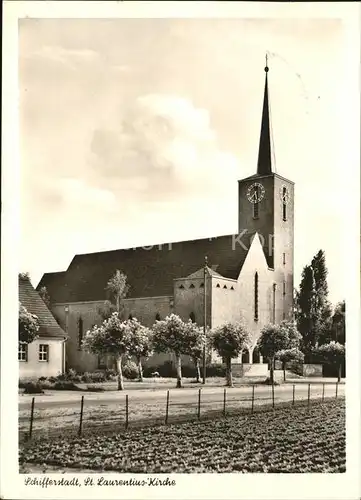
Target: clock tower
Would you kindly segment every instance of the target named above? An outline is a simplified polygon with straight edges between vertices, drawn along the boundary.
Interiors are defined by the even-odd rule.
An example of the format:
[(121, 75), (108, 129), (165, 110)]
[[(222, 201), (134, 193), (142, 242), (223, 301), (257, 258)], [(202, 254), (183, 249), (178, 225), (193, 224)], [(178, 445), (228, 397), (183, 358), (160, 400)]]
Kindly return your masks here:
[(275, 322), (279, 323), (283, 319), (289, 319), (293, 313), (293, 271), (294, 249), (294, 183), (275, 172), (270, 121), (268, 79), (269, 67), (265, 66), (265, 84), (259, 146), (257, 168), (257, 173), (239, 181), (239, 235), (242, 235), (242, 240), (248, 247), (256, 231), (260, 238), (270, 274), (271, 285), (275, 295), (277, 304)]

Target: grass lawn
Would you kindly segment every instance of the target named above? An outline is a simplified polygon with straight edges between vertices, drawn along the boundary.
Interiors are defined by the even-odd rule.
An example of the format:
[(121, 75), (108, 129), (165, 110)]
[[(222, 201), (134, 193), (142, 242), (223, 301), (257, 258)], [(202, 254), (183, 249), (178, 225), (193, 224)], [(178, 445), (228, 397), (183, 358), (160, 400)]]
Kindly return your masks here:
[(43, 464), (43, 471), (48, 466), (56, 470), (84, 470), (132, 473), (213, 472), (345, 472), (345, 400), (329, 400), (324, 402), (312, 401), (311, 405), (300, 404), (293, 407), (287, 404), (273, 411), (263, 411), (241, 416), (231, 416), (217, 420), (135, 429), (107, 435), (92, 435), (81, 437), (70, 436), (56, 439), (44, 439), (20, 445), (19, 460), (21, 472), (28, 472), (27, 465)]

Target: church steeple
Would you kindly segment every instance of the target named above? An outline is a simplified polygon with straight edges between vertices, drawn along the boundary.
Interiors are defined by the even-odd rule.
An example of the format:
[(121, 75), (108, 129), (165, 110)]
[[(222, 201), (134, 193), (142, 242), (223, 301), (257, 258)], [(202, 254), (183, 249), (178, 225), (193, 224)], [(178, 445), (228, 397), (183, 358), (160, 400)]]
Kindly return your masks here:
[(267, 56), (266, 56), (265, 79), (264, 95), (262, 117), (260, 137), (258, 159), (257, 170), (257, 174), (262, 175), (272, 174), (272, 160), (271, 141), (270, 118), (269, 106), (268, 85), (268, 73), (269, 69), (267, 63)]

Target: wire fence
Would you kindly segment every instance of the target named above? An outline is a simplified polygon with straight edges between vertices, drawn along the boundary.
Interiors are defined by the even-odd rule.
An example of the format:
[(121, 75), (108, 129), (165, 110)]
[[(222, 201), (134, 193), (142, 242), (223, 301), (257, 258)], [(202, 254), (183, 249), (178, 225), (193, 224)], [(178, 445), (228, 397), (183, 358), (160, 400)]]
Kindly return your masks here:
[(38, 438), (50, 437), (69, 433), (80, 436), (85, 435), (90, 432), (123, 432), (130, 428), (179, 422), (203, 420), (261, 411), (271, 411), (284, 406), (310, 405), (317, 401), (322, 402), (326, 399), (344, 398), (344, 384), (316, 383), (275, 386), (255, 385), (241, 389), (229, 388), (210, 390), (199, 389), (183, 395), (181, 390), (168, 390), (164, 393), (150, 393), (147, 398), (126, 394), (111, 400), (103, 398), (96, 399), (81, 395), (78, 400), (74, 399), (54, 403), (43, 401), (36, 402), (36, 397), (32, 398), (30, 406), (19, 410), (19, 439), (23, 442)]

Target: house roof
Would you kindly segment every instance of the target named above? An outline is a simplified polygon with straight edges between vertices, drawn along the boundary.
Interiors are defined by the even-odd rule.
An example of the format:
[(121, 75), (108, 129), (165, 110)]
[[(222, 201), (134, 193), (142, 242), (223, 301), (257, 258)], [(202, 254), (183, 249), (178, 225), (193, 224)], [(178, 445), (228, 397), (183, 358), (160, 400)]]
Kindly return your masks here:
[(236, 234), (216, 237), (179, 242), (132, 249), (125, 249), (78, 255), (74, 257), (66, 272), (62, 273), (48, 273), (43, 276), (37, 287), (38, 291), (42, 286), (46, 287), (53, 303), (69, 303), (74, 302), (104, 300), (106, 296), (105, 289), (108, 281), (117, 269), (126, 274), (130, 288), (127, 298), (140, 297), (164, 296), (173, 294), (173, 280), (191, 275), (204, 266), (205, 255), (207, 256), (209, 266), (219, 274), (227, 278), (237, 279), (248, 251), (235, 240)]
[(68, 336), (59, 325), (50, 311), (38, 293), (33, 287), (28, 277), (19, 276), (19, 301), (30, 313), (35, 314), (38, 318), (40, 328), (39, 329), (39, 336), (59, 338), (60, 337), (65, 338)]

